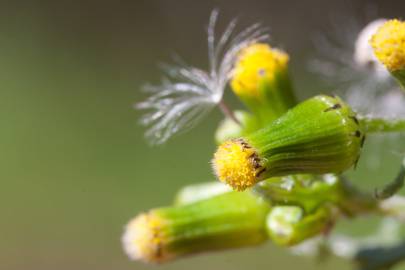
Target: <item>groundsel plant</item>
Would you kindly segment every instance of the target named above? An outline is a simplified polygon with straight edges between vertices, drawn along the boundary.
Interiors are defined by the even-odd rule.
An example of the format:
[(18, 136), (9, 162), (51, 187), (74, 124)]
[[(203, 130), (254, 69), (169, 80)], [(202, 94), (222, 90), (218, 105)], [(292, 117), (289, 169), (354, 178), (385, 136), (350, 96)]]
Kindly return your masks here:
[(214, 107), (218, 105), (226, 116), (237, 122), (238, 121), (222, 100), (225, 88), (232, 74), (234, 63), (240, 50), (254, 43), (267, 40), (269, 36), (264, 28), (259, 24), (254, 24), (237, 34), (234, 33), (237, 22), (236, 20), (231, 21), (217, 41), (215, 34), (215, 28), (218, 16), (218, 11), (214, 10), (211, 14), (208, 27), (208, 48), (209, 70), (206, 71), (198, 68), (185, 65), (173, 66), (166, 66), (165, 69), (167, 78), (163, 79), (161, 85), (146, 85), (144, 89), (152, 94), (148, 99), (135, 105), (137, 109), (148, 110), (153, 111), (143, 116), (141, 123), (150, 127), (145, 135), (152, 144), (161, 144), (168, 140), (171, 136), (184, 131), (192, 127)]
[[(405, 198), (396, 194), (403, 185), (405, 176), (405, 158), (399, 165), (399, 171), (394, 179), (375, 189), (374, 193), (361, 191), (352, 184), (356, 179), (347, 179), (346, 172), (355, 168), (362, 155), (363, 148), (367, 147), (367, 137), (376, 133), (384, 135), (394, 132), (405, 132), (405, 119), (377, 118), (357, 112), (344, 98), (322, 94), (300, 101), (296, 99), (288, 66), (290, 55), (282, 50), (264, 42), (268, 37), (257, 24), (231, 37), (237, 21), (232, 21), (219, 40), (214, 41), (214, 26), (219, 12), (215, 11), (211, 15), (208, 32), (210, 72), (188, 67), (174, 67), (167, 70), (172, 79), (182, 80), (178, 82), (168, 80), (160, 86), (150, 88), (155, 94), (146, 101), (138, 104), (138, 108), (156, 110), (144, 118), (144, 123), (153, 124), (146, 134), (155, 143), (163, 143), (171, 136), (190, 127), (207, 111), (216, 105), (221, 106), (224, 89), (228, 86), (245, 107), (237, 110), (225, 109), (225, 120), (219, 124), (215, 137), (217, 148), (212, 159), (213, 171), (218, 181), (187, 186), (180, 189), (171, 205), (150, 210), (133, 217), (126, 226), (122, 238), (123, 249), (130, 259), (150, 263), (163, 263), (203, 252), (256, 246), (270, 241), (281, 247), (301, 247), (299, 254), (314, 253), (322, 244), (327, 244), (335, 255), (360, 262), (361, 269), (387, 269), (405, 257), (405, 251), (395, 257), (382, 255), (378, 258), (378, 247), (369, 254), (367, 249), (379, 241), (353, 241), (346, 236), (334, 235), (335, 225), (344, 219), (348, 220), (367, 215), (373, 215), (383, 219), (389, 218), (399, 226), (405, 223)], [(367, 54), (375, 54), (371, 59), (400, 85), (404, 85), (405, 55), (405, 23), (398, 20), (385, 20), (366, 30), (371, 45), (367, 49)], [(340, 249), (335, 247), (340, 243), (345, 244), (350, 253), (339, 253)], [(358, 55), (362, 62), (367, 56)], [(309, 245), (307, 241), (321, 243)]]

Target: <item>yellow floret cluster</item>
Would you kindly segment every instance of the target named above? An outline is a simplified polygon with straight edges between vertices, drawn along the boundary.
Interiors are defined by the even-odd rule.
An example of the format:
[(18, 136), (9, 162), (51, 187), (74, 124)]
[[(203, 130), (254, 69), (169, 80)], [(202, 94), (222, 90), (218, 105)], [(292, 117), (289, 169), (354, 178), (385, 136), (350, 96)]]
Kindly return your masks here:
[(234, 92), (239, 95), (258, 97), (260, 95), (258, 87), (259, 83), (264, 79), (272, 81), (278, 72), (286, 68), (289, 58), (288, 54), (280, 50), (271, 48), (268, 44), (257, 43), (249, 46), (242, 50), (234, 68), (233, 75), (231, 82), (231, 86)]
[(217, 150), (212, 161), (214, 170), (219, 180), (229, 185), (234, 189), (240, 191), (252, 186), (257, 183), (257, 172), (260, 167), (259, 161), (258, 160), (256, 151), (240, 139), (232, 139), (234, 140), (229, 140), (220, 145)]
[(161, 232), (165, 222), (158, 216), (152, 212), (141, 214), (136, 217), (127, 224), (125, 232), (122, 238), (122, 241), (125, 251), (130, 258), (134, 260), (141, 260), (147, 262), (151, 262), (158, 263), (167, 260), (170, 256), (163, 249), (165, 242), (165, 240)]
[(375, 34), (371, 37), (370, 44), (372, 45), (375, 54), (379, 61), (384, 64), (389, 71), (393, 72), (405, 69), (405, 22), (395, 19), (388, 21), (381, 26)]

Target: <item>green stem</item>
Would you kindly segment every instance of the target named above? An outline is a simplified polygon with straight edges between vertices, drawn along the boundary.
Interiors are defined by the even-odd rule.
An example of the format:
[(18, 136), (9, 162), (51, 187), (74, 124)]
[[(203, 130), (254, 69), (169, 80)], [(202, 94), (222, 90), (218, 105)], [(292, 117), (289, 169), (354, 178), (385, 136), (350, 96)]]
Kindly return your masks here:
[(383, 188), (375, 190), (375, 196), (376, 198), (381, 200), (386, 199), (393, 196), (395, 194), (403, 187), (405, 179), (405, 158), (402, 163), (399, 171), (398, 174), (395, 179), (384, 186)]
[(219, 107), (224, 115), (235, 122), (236, 124), (241, 125), (240, 121), (236, 118), (233, 112), (226, 104), (222, 99), (218, 104)]
[(292, 205), (302, 207), (306, 213), (310, 213), (320, 206), (329, 203), (336, 205), (346, 216), (354, 216), (372, 212), (380, 212), (378, 202), (371, 194), (363, 193), (350, 184), (351, 183), (341, 176), (331, 175), (318, 176), (312, 175), (296, 175), (294, 176), (269, 178), (254, 187), (253, 191), (267, 200), (273, 205)]
[(400, 119), (376, 118), (368, 117), (362, 116), (364, 117), (359, 117), (359, 121), (361, 125), (367, 133), (388, 132), (405, 132), (405, 119)]
[(403, 69), (398, 71), (392, 72), (392, 75), (396, 78), (398, 83), (401, 87), (404, 92), (405, 90), (405, 70)]

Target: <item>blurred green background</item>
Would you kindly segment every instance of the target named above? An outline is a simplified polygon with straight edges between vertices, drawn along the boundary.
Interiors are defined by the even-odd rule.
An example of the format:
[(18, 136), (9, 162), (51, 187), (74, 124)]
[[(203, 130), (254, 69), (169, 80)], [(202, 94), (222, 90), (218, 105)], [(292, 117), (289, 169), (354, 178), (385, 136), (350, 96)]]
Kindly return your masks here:
[[(145, 98), (139, 88), (146, 81), (157, 82), (162, 75), (156, 65), (160, 62), (170, 62), (172, 54), (176, 52), (192, 65), (207, 67), (205, 29), (211, 9), (218, 6), (221, 10), (219, 27), (223, 28), (234, 15), (240, 17), (242, 26), (258, 21), (271, 27), (273, 43), (287, 50), (292, 58), (292, 71), (299, 97), (303, 98), (326, 91), (305, 68), (311, 52), (312, 35), (327, 26), (330, 15), (339, 11), (363, 15), (369, 10), (369, 1), (342, 2), (338, 0), (281, 1), (91, 1), (0, 1), (0, 117), (1, 121), (0, 142), (0, 214), (0, 269), (98, 269), (224, 269), (351, 269), (350, 263), (335, 259), (321, 264), (308, 259), (292, 256), (284, 249), (268, 244), (258, 247), (192, 257), (157, 267), (129, 261), (122, 251), (120, 239), (124, 224), (137, 213), (150, 208), (170, 204), (176, 191), (184, 185), (213, 179), (209, 162), (214, 150), (213, 133), (221, 116), (218, 109), (191, 131), (173, 139), (161, 147), (148, 147), (143, 137), (144, 128), (138, 125), (139, 113), (132, 109), (132, 104)], [(366, 144), (365, 154), (356, 172), (350, 172), (356, 183), (370, 189), (395, 175), (400, 158), (397, 153), (405, 150), (404, 144), (372, 137)], [(404, 17), (405, 1), (399, 0), (374, 2), (381, 17)], [(351, 227), (354, 232), (372, 228), (369, 221)], [(235, 106), (239, 105), (229, 96)]]

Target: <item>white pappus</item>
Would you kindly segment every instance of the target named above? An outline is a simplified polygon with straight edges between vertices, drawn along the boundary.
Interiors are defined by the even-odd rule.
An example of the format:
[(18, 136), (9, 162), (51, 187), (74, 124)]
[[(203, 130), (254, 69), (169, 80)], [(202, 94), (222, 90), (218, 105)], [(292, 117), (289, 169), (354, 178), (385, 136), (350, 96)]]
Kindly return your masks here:
[(319, 75), (323, 76), (328, 85), (336, 89), (338, 94), (343, 95), (349, 104), (360, 113), (381, 117), (395, 117), (405, 114), (405, 97), (386, 69), (376, 58), (369, 42), (370, 38), (385, 21), (385, 19), (381, 18), (369, 21), (369, 23), (363, 24), (353, 14), (333, 20), (331, 28), (333, 30), (318, 36), (314, 42), (317, 54), (310, 62), (310, 69)]
[(256, 42), (267, 40), (269, 36), (266, 31), (260, 24), (254, 24), (240, 32), (236, 34), (234, 32), (236, 24), (235, 19), (230, 22), (218, 40), (215, 37), (215, 27), (218, 16), (218, 11), (214, 10), (211, 14), (208, 26), (208, 48), (209, 70), (204, 70), (194, 67), (186, 65), (168, 66), (165, 69), (165, 76), (160, 85), (146, 85), (145, 90), (152, 94), (148, 99), (135, 105), (137, 109), (147, 110), (151, 111), (142, 117), (141, 123), (149, 127), (145, 134), (149, 142), (153, 144), (161, 144), (167, 141), (172, 136), (185, 131), (192, 127), (215, 106), (219, 105), (224, 113), (231, 117), (230, 112), (224, 104), (222, 100), (224, 91), (232, 74), (233, 66), (240, 50), (249, 45)]

